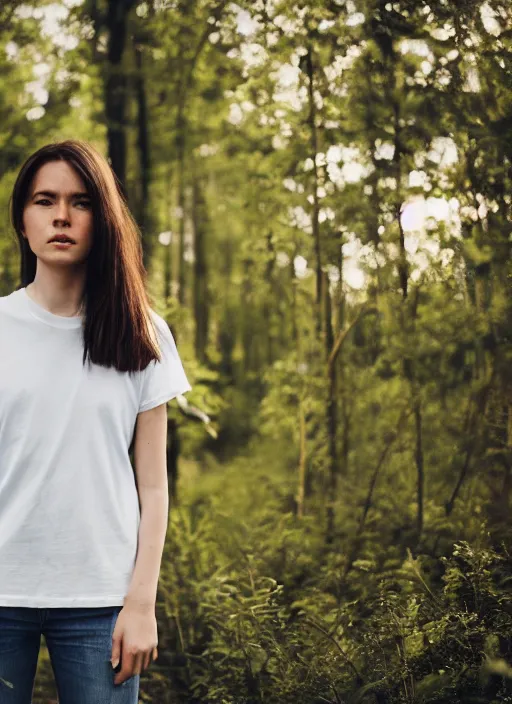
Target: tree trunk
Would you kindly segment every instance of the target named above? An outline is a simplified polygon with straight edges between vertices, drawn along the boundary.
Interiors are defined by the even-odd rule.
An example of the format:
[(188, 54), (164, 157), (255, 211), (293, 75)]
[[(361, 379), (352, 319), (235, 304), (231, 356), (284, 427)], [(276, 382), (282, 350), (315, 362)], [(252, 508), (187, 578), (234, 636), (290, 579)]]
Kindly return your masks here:
[(352, 568), (353, 564), (357, 557), (361, 544), (361, 537), (365, 527), (367, 516), (373, 504), (373, 496), (378, 478), (387, 458), (404, 425), (403, 421), (408, 413), (405, 407), (396, 426), (399, 429), (390, 434), (385, 445), (380, 454), (371, 477), (363, 509), (348, 557), (342, 574), (341, 587)]
[(137, 104), (138, 108), (137, 115), (137, 144), (138, 150), (140, 182), (141, 188), (138, 221), (142, 234), (143, 258), (144, 266), (148, 271), (152, 248), (151, 231), (149, 213), (149, 188), (151, 176), (151, 162), (148, 123), (148, 114), (145, 79), (143, 61), (143, 48), (140, 43), (136, 43), (134, 49), (137, 74), (135, 84)]
[(164, 296), (166, 303), (172, 295), (172, 267), (173, 237), (172, 226), (173, 222), (172, 215), (172, 166), (170, 161), (167, 166), (166, 175), (165, 193), (166, 219), (167, 231), (171, 233), (169, 243), (165, 247), (164, 262), (164, 270), (163, 274), (164, 280)]
[(185, 305), (185, 212), (186, 208), (185, 199), (185, 151), (186, 129), (186, 120), (184, 112), (184, 106), (181, 101), (178, 107), (178, 114), (176, 128), (177, 169), (178, 175), (178, 217), (179, 221), (178, 238), (179, 246), (178, 263), (178, 300), (181, 305)]
[(107, 28), (109, 33), (105, 85), (105, 101), (107, 128), (108, 152), (112, 168), (120, 182), (122, 190), (126, 193), (126, 164), (127, 160), (126, 151), (125, 119), (127, 90), (125, 73), (123, 68), (122, 61), (127, 35), (127, 17), (136, 0), (109, 0), (107, 11)]
[(422, 444), (422, 421), (421, 402), (418, 397), (414, 402), (414, 411), (416, 438), (415, 460), (417, 471), (417, 507), (416, 542), (420, 540), (423, 531), (424, 509), (424, 460)]
[(184, 0), (178, 5), (178, 12), (183, 21), (181, 27), (177, 50), (178, 58), (177, 65), (178, 79), (175, 91), (177, 108), (176, 127), (176, 146), (178, 166), (178, 192), (179, 234), (178, 285), (178, 299), (181, 305), (185, 305), (186, 281), (185, 242), (185, 197), (186, 189), (185, 166), (187, 133), (186, 106), (188, 95), (192, 87), (195, 67), (211, 33), (215, 31), (217, 24), (221, 17), (228, 0), (221, 0), (208, 11), (208, 18), (214, 18), (214, 23), (206, 23), (193, 50), (189, 51), (194, 38), (188, 27), (189, 15), (194, 11), (194, 4)]
[(97, 0), (89, 0), (86, 6), (87, 8), (87, 12), (92, 22), (93, 28), (93, 59), (94, 63), (100, 63), (101, 59), (100, 53), (98, 50), (101, 25), (100, 13), (98, 8), (98, 4)]
[(308, 80), (308, 88), (309, 114), (308, 121), (310, 129), (310, 154), (313, 164), (313, 202), (312, 223), (313, 241), (316, 260), (316, 302), (318, 310), (317, 321), (317, 333), (321, 334), (322, 324), (322, 258), (319, 221), (319, 200), (318, 195), (319, 179), (317, 161), (316, 157), (318, 152), (318, 136), (316, 120), (316, 115), (317, 111), (314, 96), (314, 87), (315, 67), (313, 59), (313, 50), (311, 42), (308, 42), (308, 50), (305, 59), (305, 63)]
[(334, 538), (334, 530), (335, 514), (334, 507), (337, 495), (339, 468), (339, 461), (337, 445), (337, 422), (338, 416), (337, 393), (337, 371), (336, 364), (329, 364), (329, 359), (334, 343), (334, 337), (332, 321), (332, 305), (327, 274), (323, 272), (324, 315), (325, 345), (328, 368), (327, 428), (328, 434), (329, 464), (329, 479), (327, 499), (327, 517), (326, 540), (327, 544), (331, 544)]
[(206, 250), (206, 235), (208, 227), (208, 220), (207, 205), (205, 199), (201, 177), (196, 169), (193, 179), (193, 194), (192, 217), (194, 229), (194, 271), (193, 288), (194, 312), (196, 325), (195, 332), (195, 350), (196, 356), (201, 363), (206, 363), (207, 359), (206, 351), (208, 338), (209, 318), (208, 273)]
[[(307, 493), (307, 426), (305, 414), (303, 385), (300, 381), (300, 387), (298, 393), (299, 400), (298, 407), (299, 441), (298, 474), (298, 479), (296, 501), (296, 514), (298, 518), (302, 518), (305, 514), (305, 501)], [(296, 241), (294, 251), (290, 263), (290, 275), (292, 295), (291, 311), (292, 317), (292, 336), (295, 344), (297, 365), (298, 369), (304, 364), (302, 338), (302, 332), (299, 319), (299, 312), (300, 308), (297, 304), (297, 296), (298, 282), (295, 271), (294, 261), (298, 251), (298, 245)]]
[(299, 400), (298, 412), (299, 420), (299, 452), (298, 475), (297, 508), (297, 518), (303, 518), (305, 511), (304, 505), (305, 499), (306, 471), (307, 454), (306, 443), (306, 424), (304, 406), (304, 401), (301, 394)]
[(344, 271), (343, 243), (343, 238), (341, 234), (338, 253), (338, 273), (339, 277), (336, 302), (337, 313), (336, 317), (337, 321), (336, 325), (338, 333), (343, 328), (345, 321), (345, 296), (343, 292)]
[(462, 465), (456, 485), (448, 502), (445, 507), (446, 515), (450, 516), (457, 498), (464, 483), (469, 475), (473, 457), (481, 447), (485, 417), (490, 393), (495, 373), (494, 367), (485, 385), (480, 388), (475, 399), (470, 400), (468, 412), (468, 418), (464, 434), (464, 438), (466, 447), (464, 461)]
[(169, 510), (177, 503), (178, 462), (180, 446), (178, 426), (175, 420), (168, 418), (167, 427), (168, 433), (166, 458), (167, 462), (168, 493), (169, 499)]
[(234, 352), (240, 330), (235, 308), (232, 302), (231, 285), (234, 262), (234, 246), (231, 239), (226, 238), (223, 243), (223, 251), (224, 257), (220, 263), (221, 271), (219, 272), (221, 279), (225, 282), (224, 299), (225, 302), (222, 311), (222, 316), (219, 322), (217, 337), (217, 345), (220, 353), (221, 359), (219, 366), (219, 370), (232, 384), (235, 380), (236, 374), (236, 367), (234, 357)]
[(275, 250), (272, 238), (272, 231), (269, 231), (266, 236), (267, 248), (267, 262), (265, 267), (264, 276), (266, 284), (266, 289), (263, 296), (263, 302), (262, 306), (264, 319), (267, 323), (265, 327), (266, 341), (267, 345), (266, 350), (266, 362), (267, 366), (272, 366), (274, 359), (274, 355), (272, 315), (276, 308), (275, 302), (277, 299), (273, 283), (273, 275), (275, 264)]
[(395, 111), (395, 151), (394, 155), (396, 187), (396, 202), (395, 209), (399, 232), (399, 259), (398, 264), (399, 280), (402, 291), (404, 301), (408, 295), (408, 270), (407, 253), (405, 247), (405, 235), (401, 219), (403, 200), (402, 200), (401, 177), (401, 160), (399, 128), (399, 112), (398, 105), (395, 101), (394, 105)]

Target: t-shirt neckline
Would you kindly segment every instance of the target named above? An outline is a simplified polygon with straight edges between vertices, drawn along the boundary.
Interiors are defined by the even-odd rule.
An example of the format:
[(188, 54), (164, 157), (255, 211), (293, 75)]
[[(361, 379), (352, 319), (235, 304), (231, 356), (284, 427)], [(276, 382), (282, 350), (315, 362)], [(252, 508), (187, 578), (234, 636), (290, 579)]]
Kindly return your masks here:
[(82, 325), (83, 315), (73, 316), (62, 316), (52, 313), (33, 300), (27, 292), (25, 287), (20, 289), (23, 298), (31, 314), (36, 318), (42, 322), (55, 327), (66, 329), (73, 329), (78, 328)]

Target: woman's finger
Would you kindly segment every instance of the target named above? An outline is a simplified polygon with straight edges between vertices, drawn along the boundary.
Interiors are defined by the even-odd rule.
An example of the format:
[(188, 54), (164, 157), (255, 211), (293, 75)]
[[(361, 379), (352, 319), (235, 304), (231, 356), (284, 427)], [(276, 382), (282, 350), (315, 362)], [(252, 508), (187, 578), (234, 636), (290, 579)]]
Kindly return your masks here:
[(143, 671), (144, 671), (149, 667), (151, 659), (151, 653), (152, 652), (148, 651), (144, 654), (143, 667)]
[(134, 660), (134, 664), (133, 675), (140, 675), (142, 670), (144, 659), (144, 652), (139, 652), (136, 656)]
[(134, 655), (127, 652), (123, 651), (121, 658), (121, 670), (115, 675), (114, 682), (116, 685), (121, 684), (132, 676), (133, 672), (135, 657)]

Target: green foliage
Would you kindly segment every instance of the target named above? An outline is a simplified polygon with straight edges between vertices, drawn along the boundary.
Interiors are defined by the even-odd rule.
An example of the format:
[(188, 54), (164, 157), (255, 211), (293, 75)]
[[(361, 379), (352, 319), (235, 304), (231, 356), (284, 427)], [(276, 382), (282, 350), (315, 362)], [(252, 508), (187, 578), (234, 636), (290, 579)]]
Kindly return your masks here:
[[(190, 502), (172, 515), (160, 591), (161, 609), (166, 615), (160, 624), (168, 648), (176, 654), (171, 662), (171, 701), (225, 702), (305, 702), (320, 701), (377, 702), (494, 702), (509, 693), (506, 664), (512, 649), (511, 561), (503, 545), (500, 552), (490, 547), (488, 534), (481, 530), (476, 543), (456, 542), (447, 557), (435, 558), (426, 554), (397, 558), (393, 545), (380, 543), (378, 553), (354, 561), (348, 583), (343, 575), (347, 545), (339, 544), (339, 559), (323, 550), (322, 529), (312, 517), (301, 521), (281, 508), (287, 481), (276, 463), (240, 460), (220, 475), (211, 475), (207, 486), (190, 494)], [(249, 465), (252, 472), (239, 472)]]

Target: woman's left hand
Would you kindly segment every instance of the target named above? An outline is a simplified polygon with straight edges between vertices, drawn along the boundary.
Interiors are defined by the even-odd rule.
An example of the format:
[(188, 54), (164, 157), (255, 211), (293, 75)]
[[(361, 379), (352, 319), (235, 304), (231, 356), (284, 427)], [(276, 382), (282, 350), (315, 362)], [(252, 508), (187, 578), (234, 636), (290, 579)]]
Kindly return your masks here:
[(155, 660), (158, 653), (157, 648), (158, 642), (157, 623), (154, 608), (140, 607), (132, 605), (125, 605), (119, 613), (112, 637), (112, 655), (111, 662), (114, 669), (121, 660), (121, 669), (115, 676), (114, 682), (117, 686), (136, 674), (140, 674), (149, 666), (151, 659)]

